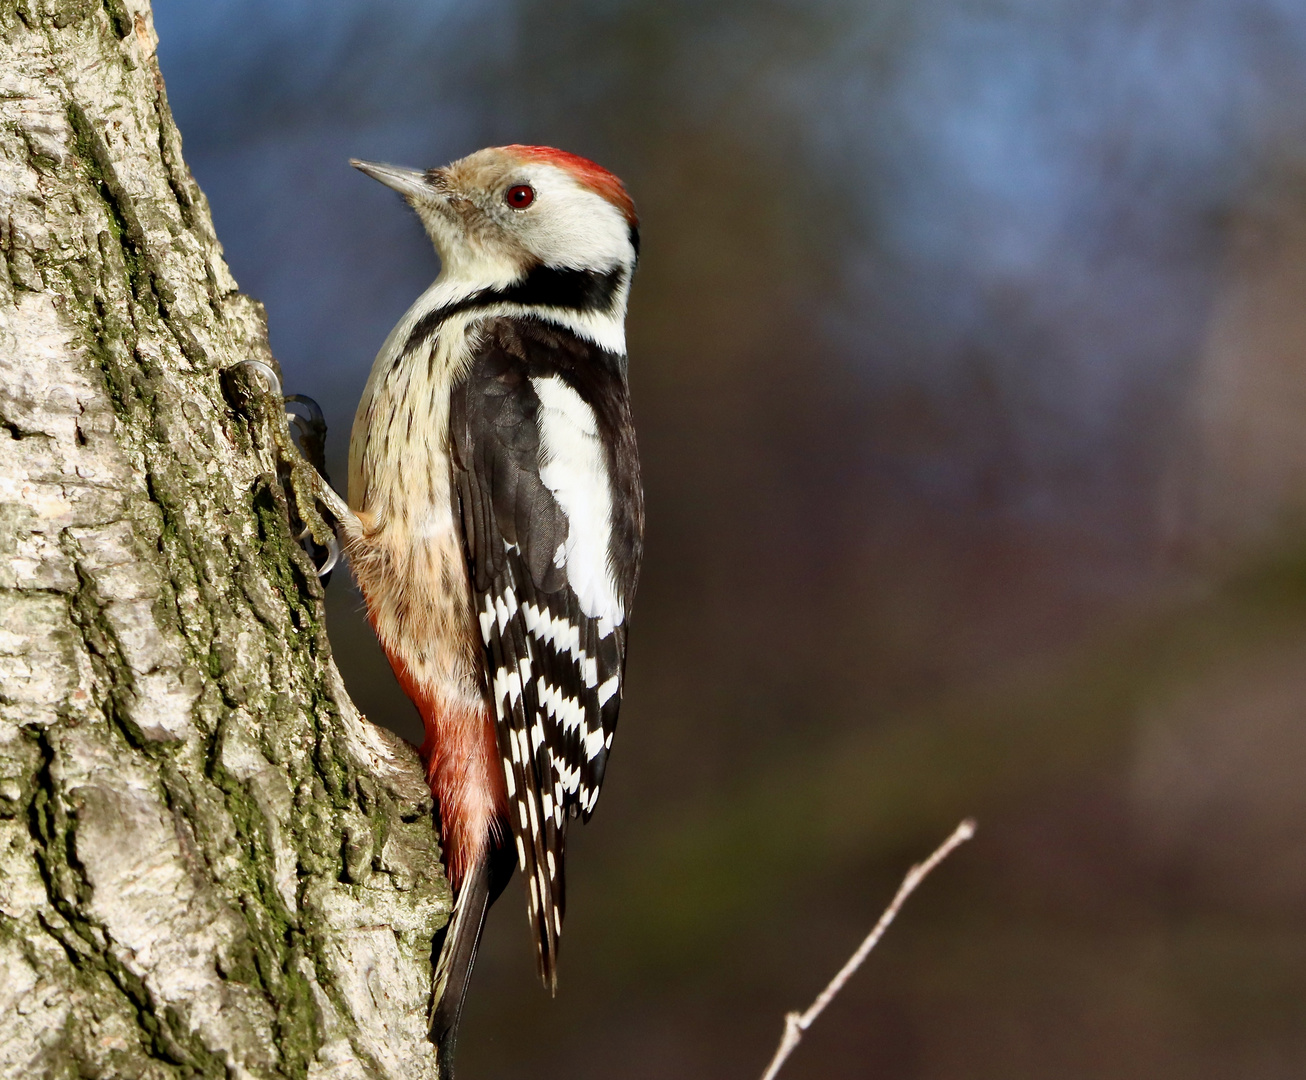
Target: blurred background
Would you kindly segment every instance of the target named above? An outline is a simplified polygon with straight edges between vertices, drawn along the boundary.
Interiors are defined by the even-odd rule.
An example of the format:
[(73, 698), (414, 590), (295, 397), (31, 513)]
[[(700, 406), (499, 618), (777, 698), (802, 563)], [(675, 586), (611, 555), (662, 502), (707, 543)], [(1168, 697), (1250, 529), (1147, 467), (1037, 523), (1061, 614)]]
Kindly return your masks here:
[[(593, 157), (625, 178), (641, 210), (644, 245), (630, 316), (631, 378), (649, 500), (647, 560), (635, 612), (627, 701), (599, 813), (570, 843), (568, 924), (557, 1000), (538, 990), (517, 887), (493, 911), (460, 1046), (465, 1078), (756, 1078), (775, 1049), (784, 1011), (807, 1004), (866, 932), (906, 868), (972, 813), (980, 835), (931, 879), (835, 1005), (815, 1025), (781, 1076), (831, 1078), (1270, 1078), (1306, 1076), (1306, 8), (1297, 0), (437, 0), (155, 0), (162, 66), (187, 152), (241, 287), (264, 302), (287, 389), (315, 395), (328, 413), (332, 474), (343, 484), (349, 424), (376, 348), (438, 268), (429, 244), (400, 198), (347, 167), (349, 156), (431, 167), (492, 143), (545, 142)], [(351, 692), (369, 717), (415, 739), (418, 729), (340, 573), (329, 587), (331, 637)]]

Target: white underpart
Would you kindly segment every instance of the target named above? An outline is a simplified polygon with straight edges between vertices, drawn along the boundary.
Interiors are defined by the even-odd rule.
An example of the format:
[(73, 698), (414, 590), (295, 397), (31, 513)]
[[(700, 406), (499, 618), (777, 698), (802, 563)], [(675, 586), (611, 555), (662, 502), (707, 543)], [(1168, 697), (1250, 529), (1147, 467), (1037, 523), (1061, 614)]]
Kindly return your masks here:
[(596, 417), (590, 406), (558, 376), (531, 378), (540, 403), (541, 457), (540, 477), (567, 517), (569, 526), (565, 559), (568, 581), (585, 615), (598, 621), (598, 636), (607, 637), (624, 619), (624, 606), (619, 598), (609, 559), (612, 499), (604, 448), (599, 437)]

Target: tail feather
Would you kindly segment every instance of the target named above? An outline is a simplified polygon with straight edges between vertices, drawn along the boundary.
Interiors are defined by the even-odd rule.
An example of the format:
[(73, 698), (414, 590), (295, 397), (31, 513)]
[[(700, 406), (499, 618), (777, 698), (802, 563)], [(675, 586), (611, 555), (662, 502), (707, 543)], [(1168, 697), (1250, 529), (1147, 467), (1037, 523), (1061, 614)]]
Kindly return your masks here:
[(453, 1080), (456, 1044), (462, 1011), (488, 909), (503, 891), (516, 865), (515, 853), (510, 845), (491, 847), (465, 874), (436, 966), (430, 1022), (430, 1038), (437, 1046), (437, 1061), (441, 1080)]

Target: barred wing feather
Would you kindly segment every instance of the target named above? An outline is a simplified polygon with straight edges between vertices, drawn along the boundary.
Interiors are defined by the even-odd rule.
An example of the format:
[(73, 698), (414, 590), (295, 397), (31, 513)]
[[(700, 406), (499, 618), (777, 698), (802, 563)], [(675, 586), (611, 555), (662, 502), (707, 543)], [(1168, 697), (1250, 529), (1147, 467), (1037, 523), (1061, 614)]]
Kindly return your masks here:
[(507, 319), (489, 325), (451, 404), (455, 486), (460, 500), (465, 547), (487, 664), (487, 691), (494, 705), (518, 858), (527, 884), (529, 918), (536, 937), (540, 972), (547, 987), (556, 987), (556, 960), (565, 902), (563, 857), (568, 819), (592, 813), (600, 789), (620, 705), (627, 632), (626, 613), (639, 565), (642, 511), (623, 371), (614, 357), (568, 334)]

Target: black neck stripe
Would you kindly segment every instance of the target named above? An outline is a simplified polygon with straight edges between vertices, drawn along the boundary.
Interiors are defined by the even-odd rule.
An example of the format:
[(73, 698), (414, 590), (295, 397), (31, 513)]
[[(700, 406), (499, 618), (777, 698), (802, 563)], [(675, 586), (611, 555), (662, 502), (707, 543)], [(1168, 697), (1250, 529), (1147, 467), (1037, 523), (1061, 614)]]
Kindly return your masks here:
[(519, 281), (504, 288), (479, 290), (464, 298), (436, 308), (420, 318), (410, 333), (402, 351), (406, 353), (431, 336), (447, 318), (459, 313), (509, 303), (532, 307), (551, 307), (582, 312), (614, 313), (619, 291), (624, 281), (626, 272), (622, 266), (603, 272), (580, 269), (568, 269), (537, 265)]

